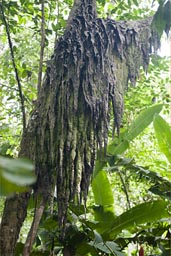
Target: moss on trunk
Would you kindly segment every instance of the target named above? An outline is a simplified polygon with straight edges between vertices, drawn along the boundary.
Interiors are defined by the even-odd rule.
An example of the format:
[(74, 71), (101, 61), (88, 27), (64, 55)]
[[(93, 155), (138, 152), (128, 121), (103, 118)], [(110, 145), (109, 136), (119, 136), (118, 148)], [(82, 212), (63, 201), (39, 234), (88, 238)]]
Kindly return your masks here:
[[(123, 97), (129, 81), (134, 85), (139, 73), (140, 65), (146, 70), (149, 62), (149, 55), (152, 45), (152, 36), (150, 27), (151, 19), (130, 22), (122, 21), (117, 22), (110, 19), (99, 19), (96, 15), (96, 10), (95, 1), (89, 0), (76, 1), (70, 16), (66, 30), (63, 36), (56, 42), (54, 54), (48, 64), (46, 74), (41, 92), (34, 111), (33, 112), (25, 134), (23, 139), (22, 148), (23, 154), (31, 158), (35, 163), (35, 167), (38, 178), (36, 186), (34, 188), (35, 192), (43, 196), (46, 201), (56, 185), (57, 189), (58, 215), (58, 223), (61, 230), (61, 239), (64, 240), (68, 204), (72, 201), (79, 204), (83, 199), (85, 203), (96, 157), (97, 148), (106, 148), (108, 138), (109, 120), (112, 112), (114, 116), (114, 129), (119, 134), (120, 125), (123, 112), (124, 102)], [(10, 211), (10, 206), (5, 209), (4, 216)], [(2, 221), (2, 236), (4, 235)], [(14, 221), (10, 217), (9, 222)], [(24, 153), (25, 147), (28, 150)], [(16, 215), (18, 210), (16, 207)], [(5, 248), (4, 244), (1, 248)]]

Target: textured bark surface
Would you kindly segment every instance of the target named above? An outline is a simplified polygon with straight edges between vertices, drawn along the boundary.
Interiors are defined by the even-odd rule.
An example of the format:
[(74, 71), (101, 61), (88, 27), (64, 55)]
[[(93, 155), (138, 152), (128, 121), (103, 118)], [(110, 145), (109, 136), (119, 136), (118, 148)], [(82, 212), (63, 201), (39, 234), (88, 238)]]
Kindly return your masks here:
[(14, 255), (14, 251), (20, 229), (26, 216), (27, 210), (27, 205), (29, 197), (29, 193), (27, 193), (20, 195), (16, 195), (16, 196), (7, 200), (6, 199), (4, 211), (2, 218), (0, 233), (0, 255), (3, 256), (12, 256)]
[[(129, 79), (134, 86), (139, 74), (140, 65), (146, 70), (149, 62), (149, 54), (151, 50), (153, 40), (150, 27), (151, 19), (140, 21), (133, 21), (129, 22), (123, 21), (117, 22), (110, 19), (99, 19), (96, 15), (96, 6), (94, 1), (90, 0), (76, 1), (71, 13), (65, 33), (56, 43), (54, 53), (48, 65), (46, 74), (41, 92), (24, 136), (22, 146), (23, 151), (27, 146), (27, 151), (25, 155), (31, 158), (35, 163), (35, 167), (38, 178), (37, 184), (34, 188), (36, 193), (41, 194), (46, 201), (56, 185), (57, 189), (58, 215), (58, 223), (61, 230), (61, 239), (64, 239), (67, 210), (69, 202), (73, 201), (79, 203), (86, 199), (96, 156), (97, 148), (106, 148), (108, 136), (109, 122), (109, 117), (113, 112), (114, 118), (114, 129), (119, 135), (119, 131), (124, 105), (123, 98), (124, 92), (128, 85)], [(4, 232), (4, 221), (1, 227), (2, 236), (6, 235)], [(10, 209), (9, 205), (4, 213), (4, 217)], [(8, 221), (12, 222), (12, 216)], [(6, 256), (11, 254), (1, 254)], [(16, 206), (16, 215), (18, 210)]]

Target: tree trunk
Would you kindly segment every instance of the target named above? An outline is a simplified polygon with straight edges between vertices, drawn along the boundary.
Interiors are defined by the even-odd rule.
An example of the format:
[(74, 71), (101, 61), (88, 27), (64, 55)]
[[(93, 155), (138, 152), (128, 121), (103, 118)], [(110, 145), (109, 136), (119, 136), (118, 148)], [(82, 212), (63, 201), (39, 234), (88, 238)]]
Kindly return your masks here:
[(75, 252), (74, 249), (68, 246), (66, 246), (65, 248), (64, 246), (63, 255), (64, 256), (75, 256)]
[[(149, 55), (152, 45), (152, 38), (150, 26), (151, 19), (140, 21), (121, 21), (117, 22), (110, 19), (99, 19), (96, 15), (96, 5), (94, 0), (77, 0), (71, 12), (67, 26), (64, 35), (56, 42), (54, 54), (49, 62), (41, 93), (31, 117), (21, 146), (22, 154), (32, 159), (35, 163), (35, 168), (38, 179), (34, 190), (46, 200), (50, 196), (52, 189), (56, 184), (57, 190), (58, 212), (58, 224), (61, 230), (61, 241), (65, 240), (65, 226), (67, 219), (67, 210), (69, 202), (79, 203), (86, 199), (96, 156), (97, 148), (104, 152), (107, 144), (108, 132), (110, 117), (113, 112), (114, 119), (114, 128), (119, 135), (119, 131), (123, 110), (123, 98), (129, 79), (134, 85), (139, 73), (139, 69), (142, 65), (146, 71), (149, 60)], [(8, 256), (13, 254), (17, 237), (25, 215), (24, 209), (21, 211), (22, 221), (17, 217), (18, 210), (22, 208), (24, 200), (23, 196), (13, 198), (13, 215), (8, 216), (8, 224), (5, 220), (11, 210), (10, 204), (6, 203), (0, 232), (2, 236), (1, 243), (1, 255)], [(6, 229), (10, 230), (14, 219), (17, 227), (15, 234), (9, 231), (5, 232)], [(4, 244), (7, 239), (12, 242), (9, 250), (9, 244)]]
[(13, 256), (15, 247), (21, 227), (26, 216), (27, 210), (27, 205), (29, 198), (29, 193), (24, 193), (20, 195), (14, 195), (16, 196), (7, 199), (5, 203), (4, 213), (3, 213), (0, 232), (0, 255), (3, 256)]
[[(16, 243), (19, 236), (20, 230), (27, 214), (27, 207), (31, 192), (32, 192), (30, 187), (27, 193), (16, 194), (6, 199), (4, 210), (0, 227), (0, 255), (3, 256), (13, 256), (14, 254)], [(23, 135), (23, 137), (21, 143), (21, 148), (19, 156), (22, 157), (27, 157), (32, 160), (35, 161), (35, 150), (36, 136), (35, 138), (37, 126), (36, 110), (34, 110), (32, 115), (28, 126)]]

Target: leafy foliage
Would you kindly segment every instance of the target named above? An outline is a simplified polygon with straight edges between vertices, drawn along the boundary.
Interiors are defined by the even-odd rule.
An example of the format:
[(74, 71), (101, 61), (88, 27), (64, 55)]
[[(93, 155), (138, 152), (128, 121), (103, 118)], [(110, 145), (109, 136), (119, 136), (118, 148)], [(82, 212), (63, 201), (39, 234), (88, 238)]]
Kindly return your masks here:
[(110, 230), (105, 232), (105, 235), (109, 235), (109, 239), (114, 239), (118, 233), (125, 229), (133, 231), (133, 230), (137, 230), (136, 229), (139, 224), (150, 222), (153, 222), (160, 219), (165, 218), (169, 218), (170, 214), (169, 209), (170, 205), (169, 203), (164, 201), (165, 200), (158, 200), (160, 201), (147, 202), (138, 205), (125, 212), (114, 220), (113, 222)]
[(164, 30), (167, 34), (168, 35), (171, 25), (171, 0), (161, 0), (157, 11), (154, 16), (152, 24), (155, 30), (156, 29), (160, 36), (162, 35), (162, 34)]
[(9, 159), (5, 157), (0, 157), (0, 179), (1, 183), (0, 190), (0, 196), (8, 195), (13, 193), (16, 192), (22, 192), (28, 190), (28, 187), (26, 187), (27, 184), (27, 186), (32, 184), (36, 181), (36, 177), (33, 171), (34, 169), (33, 165), (28, 160), (24, 159)]
[[(61, 255), (64, 246), (71, 246), (80, 255), (125, 255), (128, 245), (134, 243), (143, 244), (146, 255), (170, 255), (170, 199), (170, 176), (169, 172), (170, 164), (170, 126), (158, 115), (161, 111), (164, 102), (163, 110), (164, 114), (168, 113), (169, 96), (164, 85), (170, 81), (160, 75), (168, 70), (167, 59), (152, 55), (147, 77), (142, 71), (137, 86), (129, 89), (125, 98), (125, 113), (120, 137), (110, 141), (106, 158), (102, 159), (99, 154), (93, 179), (87, 209), (82, 205), (79, 209), (70, 204), (70, 213), (68, 217), (68, 235), (64, 244), (59, 242), (59, 232), (57, 222), (57, 208), (52, 213), (48, 208), (43, 217), (33, 251), (31, 255), (49, 255), (52, 251), (57, 255)], [(7, 18), (13, 42), (13, 48), (25, 99), (25, 103), (28, 117), (38, 93), (36, 89), (39, 57), (40, 27), (40, 1), (9, 1), (3, 1), (4, 11)], [(3, 26), (2, 17), (0, 16), (1, 27), (0, 58), (1, 62), (0, 71), (0, 96), (2, 100), (0, 104), (1, 117), (0, 132), (0, 155), (13, 155), (17, 156), (22, 126), (18, 92), (5, 32)], [(0, 157), (0, 162), (1, 195), (6, 195), (16, 191), (18, 192), (25, 191), (31, 183), (35, 181), (32, 165), (24, 160), (15, 160)], [(134, 0), (109, 2), (98, 0), (98, 11), (100, 16), (126, 20), (140, 19), (153, 14), (154, 12), (150, 1), (138, 1)], [(45, 15), (46, 19), (46, 50), (44, 68), (50, 56), (54, 39), (62, 36), (72, 1), (46, 1)], [(167, 33), (170, 26), (170, 1), (159, 1), (159, 8), (153, 20), (153, 25), (161, 35), (164, 29)], [(168, 161), (162, 158), (156, 144), (152, 144), (155, 136), (152, 132), (148, 133), (150, 124), (154, 119), (155, 132), (161, 151), (166, 157)], [(19, 242), (16, 251), (17, 256), (22, 252), (23, 243)], [(29, 213), (34, 211), (35, 203), (33, 197), (30, 203)], [(160, 103), (154, 106), (154, 101)], [(116, 192), (119, 196), (116, 201)], [(159, 249), (156, 253), (154, 248)], [(117, 204), (120, 208), (118, 212)], [(139, 117), (135, 118), (140, 113)]]
[[(159, 195), (159, 199), (152, 200), (137, 204), (137, 205), (125, 211), (118, 216), (115, 215), (114, 210), (114, 200), (112, 190), (112, 186), (109, 181), (106, 171), (99, 171), (93, 178), (92, 186), (94, 197), (94, 206), (91, 204), (87, 209), (86, 213), (88, 218), (85, 219), (85, 209), (82, 205), (79, 210), (75, 206), (70, 206), (69, 223), (66, 241), (67, 245), (72, 247), (80, 255), (88, 255), (89, 252), (92, 255), (97, 255), (100, 253), (119, 255), (125, 255), (120, 250), (126, 248), (128, 243), (145, 242), (154, 247), (159, 247), (163, 252), (169, 245), (166, 238), (161, 238), (169, 232), (169, 225), (167, 224), (171, 214), (170, 207), (170, 202), (164, 199), (169, 198), (167, 192), (171, 185), (168, 180), (162, 177), (157, 173), (135, 164), (133, 160), (112, 154), (114, 155), (108, 156), (107, 161), (109, 167), (105, 168), (108, 172), (118, 172), (122, 166), (122, 172), (125, 170), (130, 170), (134, 176), (150, 180), (150, 184), (156, 184), (148, 189), (150, 191)], [(44, 245), (48, 251), (49, 245), (53, 241), (56, 251), (60, 252), (64, 246), (59, 243), (57, 236), (58, 230), (56, 227), (56, 211), (52, 216), (51, 218), (48, 214), (39, 230), (39, 242), (37, 245), (37, 253), (40, 245)], [(156, 119), (155, 112), (161, 111), (161, 104), (159, 109), (158, 105), (149, 109), (149, 113), (153, 113), (148, 124)], [(140, 120), (144, 113), (148, 114), (148, 109), (140, 113), (136, 120)], [(132, 139), (139, 135), (136, 132), (136, 136), (132, 137)], [(160, 236), (156, 241), (157, 234)]]
[[(121, 134), (121, 136), (120, 136), (118, 145), (116, 147), (116, 142), (115, 140), (109, 144), (108, 149), (108, 153), (111, 154), (115, 155), (118, 154), (122, 154), (129, 146), (129, 142), (135, 139), (152, 121), (155, 114), (160, 112), (162, 109), (162, 105), (156, 105), (144, 110), (133, 122), (128, 129)], [(115, 144), (115, 148), (114, 146)]]
[(98, 3), (99, 14), (103, 16), (104, 17), (110, 17), (116, 20), (135, 20), (140, 19), (151, 16), (154, 14), (153, 6), (152, 6), (151, 1), (147, 1), (127, 0), (122, 0), (112, 1), (114, 2), (109, 1), (99, 0)]
[(164, 153), (166, 157), (170, 163), (171, 165), (171, 129), (168, 123), (161, 117), (157, 115), (156, 115), (154, 119), (154, 127), (156, 135), (159, 145), (161, 152)]

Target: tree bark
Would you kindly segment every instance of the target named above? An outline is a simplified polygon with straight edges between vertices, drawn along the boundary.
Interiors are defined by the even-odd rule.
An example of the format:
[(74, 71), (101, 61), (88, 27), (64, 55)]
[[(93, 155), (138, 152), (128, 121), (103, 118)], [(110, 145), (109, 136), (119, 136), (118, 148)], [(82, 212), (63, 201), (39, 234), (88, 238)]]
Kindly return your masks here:
[(45, 208), (46, 202), (43, 201), (45, 200), (41, 200), (40, 205), (37, 199), (37, 204), (35, 209), (34, 220), (33, 219), (32, 225), (28, 234), (23, 251), (23, 256), (29, 256), (31, 252), (37, 233), (40, 222), (41, 219)]
[[(79, 203), (83, 200), (86, 201), (89, 186), (96, 156), (97, 147), (101, 150), (106, 148), (111, 114), (114, 116), (114, 128), (119, 135), (119, 131), (123, 110), (123, 97), (129, 81), (134, 85), (139, 73), (139, 69), (142, 65), (146, 71), (149, 60), (149, 53), (151, 50), (153, 40), (150, 27), (151, 19), (139, 21), (121, 21), (117, 22), (110, 19), (98, 19), (96, 13), (96, 5), (94, 0), (77, 0), (71, 12), (67, 26), (64, 35), (56, 42), (54, 54), (48, 64), (46, 74), (37, 103), (31, 117), (23, 139), (21, 148), (22, 154), (32, 159), (35, 163), (35, 170), (38, 178), (34, 190), (46, 200), (51, 194), (52, 189), (56, 184), (57, 190), (58, 214), (58, 224), (61, 230), (60, 240), (65, 241), (65, 227), (67, 219), (67, 210), (69, 202)], [(21, 195), (21, 199), (15, 197), (13, 200), (15, 217), (10, 215), (8, 218), (8, 224), (5, 220), (11, 210), (11, 206), (8, 202), (5, 208), (0, 232), (2, 236), (1, 243), (1, 250), (3, 249), (4, 256), (13, 255), (15, 245), (22, 222), (17, 219), (18, 209), (22, 208), (24, 200)], [(3, 239), (7, 240), (5, 228), (9, 230), (13, 222), (13, 218), (18, 227), (15, 234), (9, 231), (8, 232), (12, 246), (10, 251)], [(25, 212), (23, 212), (22, 221), (25, 216)]]
[(75, 256), (75, 250), (72, 248), (68, 246), (66, 246), (65, 248), (64, 246), (63, 255), (64, 256)]
[[(3, 256), (13, 256), (15, 253), (15, 247), (19, 236), (20, 230), (27, 214), (27, 207), (28, 203), (32, 190), (31, 188), (28, 188), (28, 192), (23, 193), (19, 194), (16, 194), (6, 199), (5, 204), (4, 210), (0, 227), (0, 255)], [(35, 159), (35, 146), (36, 140), (35, 136), (37, 127), (37, 120), (36, 111), (33, 111), (32, 115), (30, 119), (29, 124), (23, 135), (23, 137), (21, 143), (21, 148), (19, 156), (22, 157), (27, 157), (32, 160), (34, 161)]]
[(3, 256), (13, 256), (14, 254), (15, 247), (21, 227), (26, 216), (27, 212), (27, 205), (29, 198), (29, 193), (24, 193), (19, 195), (17, 194), (13, 197), (7, 199), (5, 203), (5, 206), (0, 229), (0, 255)]

